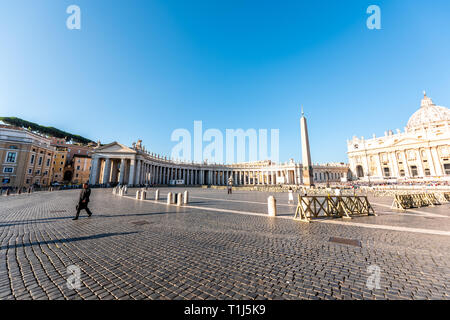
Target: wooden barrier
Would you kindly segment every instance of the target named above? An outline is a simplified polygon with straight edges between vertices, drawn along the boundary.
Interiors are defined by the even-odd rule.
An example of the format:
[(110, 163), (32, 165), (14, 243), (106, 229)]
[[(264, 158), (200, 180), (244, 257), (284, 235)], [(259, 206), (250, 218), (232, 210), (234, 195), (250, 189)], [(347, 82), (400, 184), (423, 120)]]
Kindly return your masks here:
[(374, 209), (370, 204), (366, 196), (304, 196), (298, 195), (298, 203), (295, 214), (294, 219), (304, 222), (310, 222), (312, 218), (317, 218), (321, 216), (330, 217), (340, 217), (348, 219), (351, 219), (351, 216), (360, 215), (372, 215), (376, 216)]
[(394, 199), (391, 208), (394, 209), (403, 210), (422, 207), (439, 205), (442, 203), (438, 199), (434, 193), (423, 193), (419, 194), (408, 194), (402, 195), (400, 194), (394, 195)]

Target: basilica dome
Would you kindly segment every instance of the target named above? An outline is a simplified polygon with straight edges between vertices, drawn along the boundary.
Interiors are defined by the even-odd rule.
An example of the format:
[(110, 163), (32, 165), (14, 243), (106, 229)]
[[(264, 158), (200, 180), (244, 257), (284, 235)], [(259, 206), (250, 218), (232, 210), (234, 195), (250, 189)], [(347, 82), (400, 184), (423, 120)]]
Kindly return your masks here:
[(450, 109), (442, 106), (437, 106), (432, 102), (431, 98), (427, 97), (424, 91), (424, 97), (421, 102), (421, 108), (412, 115), (409, 120), (407, 126), (409, 129), (414, 128), (426, 126), (434, 123), (447, 121), (450, 122)]

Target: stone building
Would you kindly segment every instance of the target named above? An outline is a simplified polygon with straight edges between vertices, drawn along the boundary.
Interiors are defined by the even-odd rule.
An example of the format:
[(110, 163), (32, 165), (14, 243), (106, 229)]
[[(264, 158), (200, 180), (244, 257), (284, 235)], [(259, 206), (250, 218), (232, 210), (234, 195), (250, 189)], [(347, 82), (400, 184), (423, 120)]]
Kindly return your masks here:
[(73, 172), (72, 181), (73, 184), (79, 184), (88, 183), (89, 181), (91, 166), (91, 157), (87, 155), (77, 155), (77, 154), (73, 156), (72, 161)]
[(80, 184), (88, 181), (90, 172), (90, 160), (93, 149), (93, 145), (85, 145), (73, 143), (68, 143), (64, 138), (51, 138), (51, 144), (56, 147), (57, 152), (55, 156), (54, 163), (55, 168), (54, 169), (52, 182)]
[(29, 187), (33, 185), (40, 186), (48, 186), (51, 182), (51, 175), (53, 164), (53, 159), (56, 149), (51, 144), (51, 140), (24, 129), (6, 125), (0, 125), (0, 185), (2, 188), (7, 187)]
[(54, 155), (52, 173), (52, 183), (63, 183), (67, 158), (68, 156), (67, 148), (66, 147), (56, 146), (56, 151)]
[[(291, 160), (285, 163), (276, 164), (269, 160), (246, 163), (227, 164), (193, 163), (177, 162), (146, 151), (141, 146), (141, 140), (131, 148), (116, 142), (96, 148), (92, 156), (92, 166), (90, 184), (122, 184), (133, 185), (156, 184), (167, 185), (172, 184), (195, 185), (226, 185), (228, 179), (232, 176), (234, 185), (274, 185), (278, 184), (289, 185), (302, 185), (302, 165)], [(348, 165), (316, 165), (312, 168), (318, 172), (328, 172), (328, 182), (339, 182), (343, 176), (347, 177), (349, 170)], [(326, 182), (325, 174), (323, 179), (317, 182)]]
[(361, 180), (373, 182), (418, 181), (450, 181), (450, 110), (445, 107), (435, 105), (425, 92), (420, 107), (410, 118), (403, 133), (398, 128), (395, 134), (389, 129), (382, 138), (374, 136), (370, 139), (359, 138), (355, 137), (347, 143), (350, 168), (354, 176)]

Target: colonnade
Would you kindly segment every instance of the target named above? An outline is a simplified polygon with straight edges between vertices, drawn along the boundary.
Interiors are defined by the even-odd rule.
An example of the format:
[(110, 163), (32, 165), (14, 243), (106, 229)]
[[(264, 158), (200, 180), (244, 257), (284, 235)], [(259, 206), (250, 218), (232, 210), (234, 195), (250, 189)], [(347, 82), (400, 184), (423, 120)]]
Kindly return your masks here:
[(94, 156), (92, 160), (90, 182), (92, 184), (115, 184), (113, 183), (132, 185), (167, 185), (172, 184), (195, 185), (227, 185), (231, 177), (234, 185), (267, 185), (284, 184), (299, 185), (302, 183), (301, 172), (301, 166), (294, 164), (254, 167), (248, 168), (236, 166), (203, 165), (197, 164), (180, 164), (169, 161), (153, 161), (144, 157), (140, 158), (126, 157), (119, 158)]

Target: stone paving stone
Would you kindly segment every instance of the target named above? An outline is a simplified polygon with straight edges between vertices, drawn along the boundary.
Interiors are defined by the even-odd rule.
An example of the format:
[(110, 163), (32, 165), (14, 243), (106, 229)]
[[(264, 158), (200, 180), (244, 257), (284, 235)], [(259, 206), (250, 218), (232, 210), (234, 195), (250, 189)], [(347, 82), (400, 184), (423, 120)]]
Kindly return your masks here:
[[(77, 222), (71, 220), (78, 191), (47, 192), (0, 198), (0, 299), (237, 299), (449, 299), (450, 275), (450, 237), (446, 236), (316, 223), (306, 225), (290, 220), (169, 206), (115, 196), (111, 195), (111, 189), (93, 189), (91, 207), (93, 217), (82, 216)], [(266, 210), (267, 193), (236, 192), (229, 196), (221, 191), (191, 188), (190, 194), (195, 206), (262, 213)], [(364, 217), (351, 220), (357, 222), (441, 230), (447, 230), (449, 218), (428, 218), (409, 215), (395, 215), (391, 212), (377, 217)], [(82, 289), (69, 291), (66, 286), (68, 265), (78, 265), (81, 270)], [(369, 290), (366, 285), (369, 274), (366, 269), (373, 263), (381, 268), (380, 289)], [(329, 242), (330, 236), (361, 240), (362, 247), (358, 248)], [(450, 205), (431, 208), (424, 208), (426, 212), (450, 217)], [(280, 213), (292, 216), (296, 206), (280, 206)], [(198, 197), (260, 202), (261, 203), (231, 202), (195, 198)], [(287, 202), (287, 195), (275, 194), (280, 204)], [(378, 203), (389, 203), (387, 199), (377, 198)], [(146, 221), (145, 225), (134, 225), (134, 221)], [(173, 188), (161, 188), (162, 195)]]

